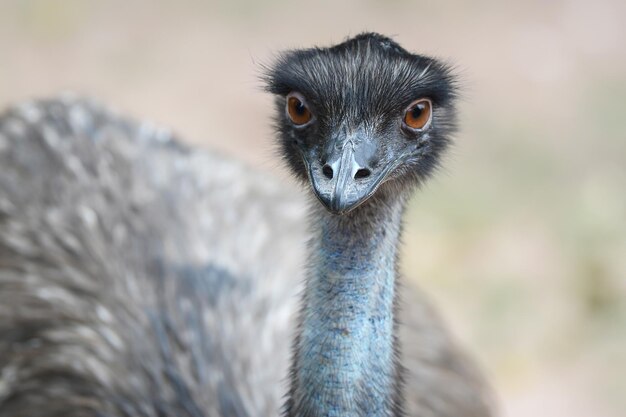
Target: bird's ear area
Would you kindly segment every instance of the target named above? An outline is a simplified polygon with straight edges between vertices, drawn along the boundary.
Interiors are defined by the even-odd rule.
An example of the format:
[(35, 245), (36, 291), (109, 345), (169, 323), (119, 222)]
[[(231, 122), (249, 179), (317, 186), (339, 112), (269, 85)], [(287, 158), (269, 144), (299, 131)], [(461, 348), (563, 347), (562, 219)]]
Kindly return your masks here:
[(306, 50), (296, 50), (280, 53), (270, 65), (262, 65), (261, 80), (264, 86), (265, 91), (276, 95), (285, 96), (293, 91), (298, 91), (306, 96), (310, 93), (309, 83), (306, 81), (309, 77), (306, 71), (306, 62), (315, 51), (311, 49)]
[(450, 65), (440, 60), (415, 54), (411, 56), (411, 67), (410, 74), (407, 74), (409, 90), (409, 94), (406, 101), (409, 102), (419, 98), (429, 98), (435, 107), (453, 107), (460, 91), (458, 78), (455, 74), (455, 69)]

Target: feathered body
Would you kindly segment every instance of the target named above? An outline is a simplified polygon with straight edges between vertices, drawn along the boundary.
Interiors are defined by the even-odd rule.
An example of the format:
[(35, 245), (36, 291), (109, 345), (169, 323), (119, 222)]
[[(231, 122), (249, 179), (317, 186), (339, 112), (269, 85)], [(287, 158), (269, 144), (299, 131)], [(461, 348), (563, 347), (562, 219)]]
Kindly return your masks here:
[(275, 415), (289, 347), (276, 341), (288, 340), (289, 319), (295, 306), (304, 237), (302, 202), (275, 182), (269, 182), (235, 162), (212, 154), (193, 151), (177, 143), (168, 133), (121, 119), (86, 101), (63, 99), (22, 105), (5, 112), (0, 119), (0, 367), (0, 415), (13, 417), (87, 415), (152, 416)]
[[(307, 199), (283, 184), (218, 154), (187, 148), (166, 131), (123, 118), (95, 103), (67, 96), (59, 99), (26, 103), (7, 109), (0, 118), (0, 417), (79, 416), (277, 416), (286, 391), (292, 337), (310, 337), (295, 329), (299, 298), (306, 275), (303, 264), (332, 259), (332, 247), (340, 242), (315, 239), (320, 235), (332, 235), (331, 222), (315, 223), (307, 232)], [(404, 366), (406, 414), (427, 417), (490, 417), (490, 397), (480, 375), (450, 339), (426, 301), (410, 287), (406, 289), (399, 313), (400, 361)], [(382, 261), (395, 264), (394, 234), (399, 233), (399, 219), (391, 228), (380, 226), (371, 232), (393, 235), (370, 240), (371, 244), (387, 244), (388, 257)], [(372, 278), (369, 289), (376, 288), (383, 304), (396, 300), (395, 288)], [(378, 329), (393, 333), (397, 325), (381, 314)], [(400, 207), (388, 206), (379, 198), (374, 204), (401, 215)], [(380, 374), (385, 384), (396, 384), (395, 375)], [(356, 226), (345, 216), (335, 227)], [(341, 272), (341, 259), (325, 267)], [(317, 292), (328, 291), (318, 279)], [(306, 329), (306, 317), (301, 319), (300, 329)], [(320, 220), (326, 213), (316, 205)], [(306, 250), (306, 241), (313, 236), (312, 245)], [(363, 323), (356, 312), (353, 323)], [(367, 257), (367, 250), (353, 255)], [(316, 365), (303, 363), (302, 370)]]

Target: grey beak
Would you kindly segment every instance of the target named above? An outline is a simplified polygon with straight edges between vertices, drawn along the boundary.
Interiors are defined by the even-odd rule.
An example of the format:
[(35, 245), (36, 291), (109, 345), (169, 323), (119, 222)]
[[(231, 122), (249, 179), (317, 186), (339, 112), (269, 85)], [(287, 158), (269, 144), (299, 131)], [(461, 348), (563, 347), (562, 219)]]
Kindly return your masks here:
[(348, 212), (369, 198), (384, 178), (384, 172), (377, 173), (373, 168), (377, 150), (376, 141), (372, 136), (360, 132), (349, 136), (345, 135), (336, 139), (333, 145), (326, 153), (325, 164), (315, 163), (309, 163), (309, 174), (315, 194), (328, 210), (334, 213), (341, 214)]
[(330, 195), (329, 207), (331, 211), (340, 213), (350, 207), (350, 201), (358, 197), (355, 193), (355, 187), (353, 183), (356, 173), (361, 168), (355, 159), (355, 151), (353, 142), (348, 141), (343, 147), (340, 157), (328, 165), (336, 175), (336, 179)]

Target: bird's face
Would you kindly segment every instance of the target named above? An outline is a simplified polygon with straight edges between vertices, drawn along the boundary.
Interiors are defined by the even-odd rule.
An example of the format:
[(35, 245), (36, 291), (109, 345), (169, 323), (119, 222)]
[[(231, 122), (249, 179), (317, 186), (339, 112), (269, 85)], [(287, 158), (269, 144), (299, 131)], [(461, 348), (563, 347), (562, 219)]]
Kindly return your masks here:
[(283, 152), (295, 174), (310, 184), (315, 194), (329, 211), (340, 214), (349, 212), (375, 195), (388, 183), (407, 187), (417, 184), (429, 174), (435, 166), (454, 129), (454, 82), (446, 66), (433, 59), (411, 54), (387, 38), (374, 34), (363, 34), (331, 48), (293, 51), (282, 56), (267, 75), (268, 90), (277, 95), (277, 111), (276, 124)]

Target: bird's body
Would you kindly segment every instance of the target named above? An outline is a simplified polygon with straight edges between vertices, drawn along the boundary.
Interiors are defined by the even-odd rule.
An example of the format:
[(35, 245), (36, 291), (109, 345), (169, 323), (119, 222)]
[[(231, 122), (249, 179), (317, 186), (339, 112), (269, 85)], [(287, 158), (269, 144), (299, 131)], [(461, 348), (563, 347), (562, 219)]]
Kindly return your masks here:
[(94, 104), (77, 100), (55, 100), (18, 106), (0, 118), (0, 391), (0, 416), (98, 415), (151, 416), (275, 415), (288, 358), (288, 343), (276, 343), (289, 338), (289, 321), (295, 306), (304, 239), (303, 208), (300, 198), (235, 162), (209, 153), (192, 151), (178, 144), (166, 133), (113, 116)]
[[(335, 215), (278, 182), (219, 155), (184, 147), (166, 132), (124, 119), (91, 102), (70, 97), (15, 106), (0, 117), (0, 417), (79, 416), (278, 416), (285, 392), (289, 392), (286, 415), (396, 415), (403, 407), (409, 415), (428, 417), (490, 417), (490, 398), (480, 375), (453, 343), (426, 301), (407, 287), (398, 318), (388, 314), (398, 303), (395, 275), (396, 248), (404, 199), (390, 205), (375, 199), (358, 209), (372, 212), (364, 224), (356, 214)], [(311, 395), (330, 400), (338, 393), (347, 400), (315, 412), (302, 408), (302, 399)], [(374, 267), (394, 272), (386, 280), (375, 274), (367, 281), (368, 261), (385, 252)], [(361, 414), (354, 414), (350, 393), (360, 402), (369, 391), (373, 400)], [(367, 294), (374, 289), (380, 313), (367, 319)], [(331, 293), (353, 308), (334, 310), (326, 295)], [(319, 334), (338, 331), (342, 335), (327, 347)], [(348, 256), (351, 241), (371, 242)], [(297, 327), (298, 294), (306, 290)], [(362, 333), (375, 319), (375, 335)], [(359, 342), (366, 338), (370, 344), (359, 353)], [(307, 211), (313, 211), (313, 224), (307, 226)], [(360, 257), (358, 272), (349, 261)], [(356, 235), (340, 234), (358, 226)], [(292, 337), (296, 340), (294, 354), (290, 355)], [(286, 380), (291, 356), (291, 381)], [(371, 378), (364, 383), (362, 368)]]

